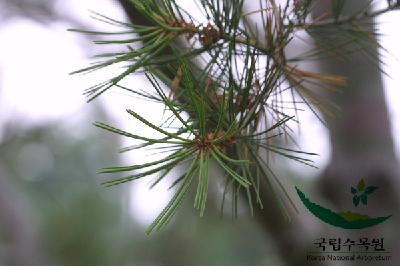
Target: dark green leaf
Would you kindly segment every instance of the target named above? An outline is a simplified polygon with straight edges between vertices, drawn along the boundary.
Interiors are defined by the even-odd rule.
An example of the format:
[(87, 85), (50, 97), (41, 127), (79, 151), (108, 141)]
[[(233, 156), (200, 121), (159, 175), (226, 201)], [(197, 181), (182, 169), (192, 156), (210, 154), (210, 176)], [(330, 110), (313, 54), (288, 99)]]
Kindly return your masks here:
[(360, 201), (360, 197), (358, 196), (354, 196), (353, 199), (353, 203), (355, 206), (359, 206), (358, 205)]
[(372, 186), (368, 186), (365, 190), (365, 194), (370, 195), (368, 194), (372, 194), (377, 188), (378, 190), (378, 187)]
[(367, 205), (367, 195), (365, 194), (363, 194), (359, 197), (361, 197), (361, 202), (365, 205)]

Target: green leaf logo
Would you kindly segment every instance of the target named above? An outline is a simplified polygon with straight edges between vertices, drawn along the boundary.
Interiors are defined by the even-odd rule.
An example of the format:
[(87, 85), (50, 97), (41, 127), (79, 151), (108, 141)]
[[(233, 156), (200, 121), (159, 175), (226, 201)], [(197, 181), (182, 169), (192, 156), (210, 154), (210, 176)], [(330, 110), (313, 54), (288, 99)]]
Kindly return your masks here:
[[(300, 199), (306, 208), (316, 217), (322, 221), (333, 226), (345, 229), (361, 229), (371, 227), (379, 224), (389, 219), (392, 215), (381, 216), (377, 217), (370, 217), (367, 215), (361, 213), (346, 211), (335, 211), (319, 205), (311, 201), (299, 188), (295, 187), (295, 188)], [(353, 203), (357, 206), (360, 202), (366, 205), (367, 201), (367, 195), (365, 192), (358, 195), (353, 196)], [(360, 192), (360, 191), (354, 188), (356, 194)], [(367, 187), (365, 190), (369, 189)]]
[(365, 187), (365, 181), (362, 179), (358, 182), (357, 187), (358, 188), (351, 187), (351, 192), (353, 195), (353, 205), (357, 207), (360, 203), (360, 202), (365, 205), (369, 204), (368, 203), (368, 195), (372, 194), (378, 187), (374, 186), (371, 186)]

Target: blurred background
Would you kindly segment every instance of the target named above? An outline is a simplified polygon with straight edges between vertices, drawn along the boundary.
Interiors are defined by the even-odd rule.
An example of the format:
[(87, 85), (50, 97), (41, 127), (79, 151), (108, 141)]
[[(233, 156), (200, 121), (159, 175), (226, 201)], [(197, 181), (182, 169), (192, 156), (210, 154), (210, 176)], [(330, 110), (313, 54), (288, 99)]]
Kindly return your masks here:
[[(144, 102), (117, 90), (113, 91), (88, 104), (82, 94), (83, 90), (120, 71), (112, 68), (82, 76), (67, 74), (90, 64), (90, 57), (113, 48), (94, 45), (90, 37), (66, 31), (71, 28), (105, 31), (114, 28), (91, 18), (91, 10), (119, 20), (128, 20), (127, 14), (118, 1), (110, 0), (61, 1), (27, 0), (0, 0), (0, 265), (12, 266), (61, 265), (69, 266), (136, 265), (144, 266), (215, 265), (287, 265), (271, 228), (267, 229), (245, 209), (238, 219), (231, 219), (230, 214), (220, 217), (220, 198), (217, 194), (208, 206), (205, 217), (200, 218), (192, 206), (192, 199), (187, 199), (174, 220), (165, 230), (146, 237), (144, 231), (172, 195), (165, 183), (149, 191), (150, 179), (136, 181), (125, 185), (108, 188), (99, 185), (106, 177), (95, 174), (100, 167), (127, 163), (131, 164), (146, 162), (146, 155), (133, 153), (118, 154), (119, 149), (132, 143), (94, 127), (91, 122), (101, 121), (130, 130), (143, 132), (147, 130), (127, 117), (125, 109), (130, 108), (142, 114), (151, 121), (161, 121), (163, 107), (153, 103)], [(302, 183), (307, 189), (316, 186), (323, 172), (332, 162), (332, 140), (329, 129), (324, 126), (308, 110), (301, 113), (301, 124), (294, 134), (302, 150), (319, 153), (316, 163), (318, 170), (276, 157), (273, 164), (278, 176), (290, 184)], [(390, 123), (389, 136), (392, 141), (393, 159), (396, 163), (400, 150), (400, 47), (400, 37), (395, 29), (400, 23), (399, 11), (379, 17), (382, 44), (390, 53), (381, 59), (387, 64), (381, 66), (388, 75), (383, 77), (384, 88), (383, 95)], [(148, 85), (142, 76), (134, 76), (125, 81), (145, 90)], [(308, 215), (301, 208), (302, 216)]]

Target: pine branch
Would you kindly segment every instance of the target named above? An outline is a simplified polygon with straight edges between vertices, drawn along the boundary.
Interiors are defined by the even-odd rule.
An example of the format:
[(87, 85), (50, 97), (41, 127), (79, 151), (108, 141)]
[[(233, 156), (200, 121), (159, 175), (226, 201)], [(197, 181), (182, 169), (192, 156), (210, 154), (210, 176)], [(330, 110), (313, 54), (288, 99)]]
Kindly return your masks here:
[[(122, 73), (85, 91), (91, 101), (114, 86), (118, 87), (149, 100), (160, 101), (171, 114), (162, 124), (166, 125), (172, 121), (179, 121), (180, 127), (174, 130), (155, 125), (133, 110), (126, 110), (133, 118), (163, 135), (161, 139), (154, 139), (132, 133), (101, 123), (94, 123), (98, 127), (120, 135), (142, 141), (140, 145), (129, 147), (123, 151), (133, 150), (163, 144), (161, 151), (175, 150), (172, 154), (166, 156), (162, 159), (139, 165), (110, 167), (103, 169), (102, 173), (133, 172), (128, 175), (105, 182), (105, 185), (114, 185), (145, 177), (155, 173), (161, 174), (154, 185), (164, 178), (174, 168), (187, 161), (191, 161), (191, 165), (183, 176), (179, 177), (171, 186), (180, 185), (171, 201), (146, 232), (160, 229), (170, 221), (194, 181), (197, 180), (195, 206), (203, 216), (205, 210), (209, 181), (208, 164), (209, 160), (215, 161), (225, 173), (227, 178), (227, 188), (231, 185), (234, 212), (237, 213), (237, 199), (240, 191), (245, 191), (251, 211), (254, 200), (261, 206), (259, 176), (273, 180), (289, 202), (288, 193), (259, 155), (261, 150), (274, 153), (313, 167), (312, 160), (302, 157), (316, 155), (265, 143), (265, 139), (282, 135), (290, 138), (290, 129), (286, 123), (296, 117), (285, 114), (285, 108), (277, 99), (285, 90), (296, 91), (306, 105), (314, 112), (314, 106), (328, 115), (335, 104), (323, 103), (307, 86), (318, 84), (322, 86), (339, 86), (345, 84), (346, 78), (327, 74), (304, 71), (291, 63), (327, 56), (345, 56), (349, 53), (362, 52), (367, 56), (375, 43), (369, 35), (376, 34), (363, 24), (365, 19), (397, 9), (399, 4), (391, 4), (385, 9), (369, 13), (360, 11), (348, 17), (341, 17), (343, 6), (339, 4), (332, 6), (332, 18), (306, 24), (306, 17), (313, 11), (313, 0), (296, 1), (293, 6), (289, 0), (283, 5), (277, 5), (274, 0), (261, 5), (259, 10), (242, 13), (243, 0), (225, 1), (199, 1), (207, 19), (199, 23), (172, 0), (132, 0), (123, 4), (140, 14), (138, 21), (132, 24), (118, 21), (96, 13), (96, 18), (124, 29), (117, 32), (101, 32), (82, 30), (72, 30), (86, 34), (107, 36), (112, 39), (96, 41), (97, 45), (123, 45), (126, 51), (98, 55), (104, 60), (72, 73), (86, 73), (117, 64), (125, 64)], [(341, 43), (321, 41), (320, 48), (292, 59), (286, 58), (285, 49), (298, 32), (304, 30), (310, 34), (325, 32), (331, 38), (341, 37)], [(123, 86), (119, 83), (127, 76), (139, 72), (145, 72), (153, 92), (144, 92)], [(256, 35), (248, 24), (247, 17), (258, 14), (262, 17), (263, 36)], [(183, 37), (190, 44), (184, 49), (176, 43)], [(171, 89), (166, 94), (161, 88), (161, 82)], [(132, 44), (143, 44), (137, 49), (131, 48)], [(194, 60), (201, 60), (205, 64), (193, 64)], [(339, 53), (338, 48), (348, 48), (353, 48)], [(293, 98), (293, 110), (299, 111)]]

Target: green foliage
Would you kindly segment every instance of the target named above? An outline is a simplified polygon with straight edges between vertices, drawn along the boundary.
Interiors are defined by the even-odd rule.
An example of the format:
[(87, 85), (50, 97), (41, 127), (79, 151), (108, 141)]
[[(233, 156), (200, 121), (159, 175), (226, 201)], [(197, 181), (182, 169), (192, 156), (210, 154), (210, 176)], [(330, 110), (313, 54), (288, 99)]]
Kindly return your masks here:
[[(163, 103), (170, 114), (160, 127), (132, 110), (126, 110), (133, 118), (161, 134), (162, 138), (155, 139), (128, 132), (97, 121), (95, 126), (126, 137), (142, 141), (140, 145), (124, 149), (124, 151), (148, 148), (157, 145), (171, 153), (162, 159), (139, 165), (109, 167), (102, 169), (101, 173), (130, 173), (103, 183), (108, 186), (123, 183), (158, 173), (160, 177), (152, 184), (155, 185), (177, 166), (189, 162), (188, 170), (170, 186), (178, 186), (173, 198), (148, 229), (148, 233), (161, 228), (169, 222), (191, 187), (192, 183), (197, 183), (194, 207), (200, 211), (200, 217), (204, 214), (207, 198), (210, 175), (208, 167), (211, 160), (219, 165), (226, 175), (226, 189), (231, 186), (234, 207), (240, 192), (247, 197), (251, 212), (255, 201), (262, 209), (260, 194), (260, 178), (264, 179), (272, 186), (277, 185), (290, 200), (280, 181), (272, 172), (261, 152), (272, 152), (313, 167), (313, 161), (303, 157), (317, 155), (274, 145), (273, 139), (283, 135), (291, 139), (287, 121), (297, 121), (296, 117), (286, 114), (287, 107), (281, 99), (283, 91), (290, 91), (294, 100), (289, 103), (297, 113), (297, 97), (315, 113), (315, 108), (327, 115), (331, 115), (335, 105), (321, 101), (309, 87), (310, 84), (331, 87), (343, 84), (346, 78), (323, 73), (316, 73), (300, 69), (297, 62), (328, 56), (343, 56), (349, 53), (362, 51), (368, 56), (368, 50), (375, 44), (370, 26), (364, 24), (364, 20), (398, 8), (400, 4), (392, 4), (381, 10), (369, 12), (367, 8), (348, 17), (340, 15), (345, 1), (334, 1), (331, 18), (307, 23), (316, 1), (289, 1), (279, 6), (275, 1), (260, 2), (260, 9), (244, 14), (243, 9), (243, 0), (198, 1), (205, 16), (205, 21), (199, 22), (173, 0), (131, 0), (133, 7), (148, 21), (150, 25), (139, 25), (122, 22), (95, 13), (98, 19), (124, 29), (118, 32), (99, 32), (75, 30), (87, 34), (111, 36), (110, 40), (95, 41), (98, 45), (116, 44), (126, 47), (126, 51), (98, 55), (103, 61), (73, 73), (86, 73), (116, 64), (124, 64), (124, 71), (111, 79), (89, 88), (86, 93), (91, 101), (114, 85), (146, 99)], [(328, 38), (319, 38), (318, 48), (292, 58), (286, 57), (285, 48), (297, 35), (299, 31), (313, 35), (325, 34)], [(152, 87), (151, 92), (124, 87), (119, 83), (129, 74), (144, 72)], [(253, 15), (259, 15), (262, 23), (256, 26), (264, 33), (259, 35), (255, 27), (250, 26), (249, 19)], [(181, 126), (177, 128), (169, 128), (165, 125), (177, 120)], [(356, 200), (367, 204), (366, 196)], [(169, 93), (164, 92), (163, 86), (169, 87)], [(135, 50), (133, 44), (141, 46)]]

